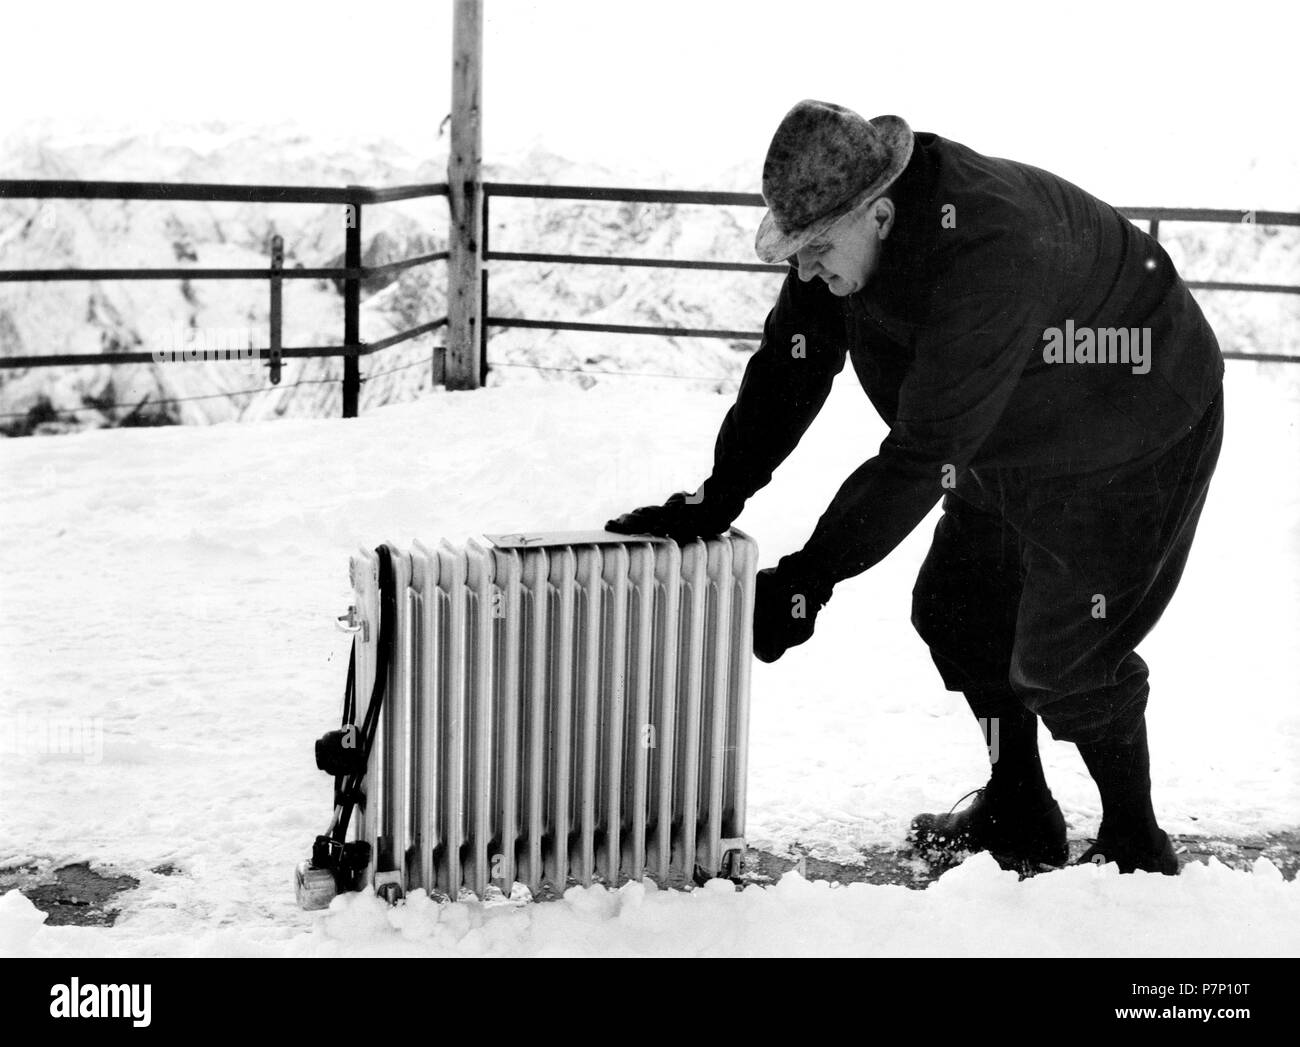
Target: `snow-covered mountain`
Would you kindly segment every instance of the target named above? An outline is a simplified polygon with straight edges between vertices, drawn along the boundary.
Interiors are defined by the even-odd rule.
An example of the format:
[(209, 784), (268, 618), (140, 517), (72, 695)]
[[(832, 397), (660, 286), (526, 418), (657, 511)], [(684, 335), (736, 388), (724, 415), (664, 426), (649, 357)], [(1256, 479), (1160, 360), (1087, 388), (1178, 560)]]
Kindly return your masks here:
[[(269, 389), (264, 362), (211, 362), (105, 366), (97, 356), (199, 343), (234, 348), (268, 345), (269, 296), (265, 283), (238, 281), (0, 283), (0, 355), (79, 352), (89, 357), (84, 367), (0, 371), (0, 431), (14, 434), (117, 425), (218, 422), (284, 416), (331, 416), (342, 411), (339, 358), (286, 362), (282, 384)], [(335, 265), (342, 262), (344, 215), (335, 206), (95, 201), (36, 201), (0, 198), (0, 268), (217, 266), (267, 267), (272, 236), (284, 237), (286, 268)], [(290, 127), (239, 129), (212, 125), (161, 128), (150, 135), (34, 135), (6, 144), (0, 178), (108, 178), (146, 181), (380, 186), (445, 179), (445, 138), (423, 158), (384, 140), (329, 146)], [(759, 330), (781, 277), (777, 275), (494, 262), (489, 266), (492, 316)], [(757, 209), (498, 199), (492, 201), (490, 239), (496, 249), (750, 261)], [(704, 388), (731, 391), (753, 343), (496, 328), (490, 331), (490, 384), (556, 381), (580, 384), (700, 380)], [(1291, 282), (1300, 266), (1300, 236), (1296, 230), (1165, 225), (1164, 242), (1188, 277)], [(1226, 346), (1249, 351), (1300, 352), (1300, 303), (1293, 297), (1207, 293), (1201, 299)], [(363, 286), (362, 337), (369, 342), (445, 314), (445, 266), (436, 262)], [(446, 200), (427, 199), (365, 208), (362, 255), (372, 265), (446, 247)], [(429, 389), (431, 335), (364, 359), (361, 409), (416, 398)], [(285, 281), (284, 345), (338, 344), (342, 334), (342, 299), (335, 282)], [(537, 150), (485, 168), (487, 179), (556, 184), (662, 184), (662, 179), (598, 169)], [(754, 190), (759, 166), (745, 163), (719, 175), (708, 188)]]

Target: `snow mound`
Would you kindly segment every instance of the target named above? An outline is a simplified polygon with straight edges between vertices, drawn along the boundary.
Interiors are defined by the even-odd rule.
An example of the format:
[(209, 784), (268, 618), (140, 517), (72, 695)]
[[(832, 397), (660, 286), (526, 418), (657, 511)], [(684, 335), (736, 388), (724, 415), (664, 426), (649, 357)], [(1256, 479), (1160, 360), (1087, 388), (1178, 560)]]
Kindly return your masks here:
[[(556, 902), (543, 904), (436, 902), (418, 890), (392, 909), (369, 891), (337, 897), (326, 912), (314, 916), (311, 930), (270, 945), (229, 930), (201, 932), (183, 948), (190, 955), (518, 957), (819, 956), (977, 956), (1295, 955), (1300, 938), (1300, 883), (1288, 881), (1264, 858), (1250, 871), (1235, 871), (1216, 861), (1189, 864), (1177, 880), (1151, 874), (1120, 875), (1113, 866), (1078, 866), (1020, 881), (986, 855), (977, 855), (951, 870), (923, 892), (895, 886), (809, 882), (792, 871), (773, 886), (749, 885), (738, 891), (729, 881), (715, 880), (691, 892), (660, 890), (649, 880), (616, 889), (572, 887)], [(65, 955), (79, 952), (77, 929), (43, 927), (44, 916), (16, 890), (0, 897), (0, 954), (14, 956)], [(113, 943), (98, 937), (96, 949)]]

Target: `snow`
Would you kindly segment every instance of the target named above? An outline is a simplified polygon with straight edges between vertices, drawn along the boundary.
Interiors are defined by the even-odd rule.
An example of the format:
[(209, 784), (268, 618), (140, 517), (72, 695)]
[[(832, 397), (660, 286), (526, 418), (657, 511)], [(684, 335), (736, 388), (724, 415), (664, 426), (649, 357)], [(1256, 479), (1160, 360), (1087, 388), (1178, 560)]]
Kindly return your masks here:
[[(9, 801), (0, 820), (0, 874), (32, 860), (85, 861), (138, 877), (115, 928), (50, 927), (16, 890), (0, 897), (0, 953), (27, 955), (277, 955), (1198, 954), (1294, 953), (1300, 940), (1300, 888), (1265, 862), (1248, 872), (1192, 864), (1177, 880), (1088, 868), (1061, 870), (1020, 883), (977, 855), (926, 889), (808, 883), (791, 874), (774, 887), (670, 893), (647, 886), (569, 891), (561, 902), (530, 906), (436, 905), (416, 895), (391, 912), (366, 895), (339, 899), (327, 915), (298, 912), (290, 874), (329, 817), (329, 782), (313, 767), (312, 740), (336, 722), (348, 642), (330, 623), (348, 605), (347, 558), (358, 546), (513, 530), (581, 529), (700, 482), (728, 399), (675, 382), (626, 379), (589, 389), (531, 384), (435, 395), (359, 417), (125, 430), (0, 441), (0, 523), (11, 550), (0, 581), (0, 785)], [(1180, 593), (1142, 652), (1152, 666), (1151, 737), (1156, 808), (1168, 831), (1233, 839), (1293, 827), (1300, 802), (1300, 654), (1294, 641), (1300, 622), (1300, 378), (1279, 367), (1229, 364), (1225, 452)], [(771, 666), (754, 664), (749, 843), (850, 862), (863, 845), (898, 845), (912, 813), (945, 808), (986, 777), (984, 746), (960, 696), (946, 693), (907, 619), (910, 588), (933, 526), (931, 519), (877, 569), (839, 588), (812, 641)], [(878, 445), (884, 429), (847, 373), (802, 446), (739, 520), (770, 562), (801, 544), (840, 481)], [(1095, 832), (1099, 801), (1074, 748), (1042, 736), (1046, 771), (1076, 838)], [(58, 724), (78, 725), (87, 744), (55, 754)]]
[(42, 915), (16, 891), (0, 897), (0, 953), (20, 957), (110, 955), (548, 957), (689, 956), (712, 957), (789, 956), (1135, 956), (1152, 955), (1293, 956), (1300, 919), (1300, 889), (1263, 858), (1250, 873), (1230, 870), (1217, 861), (1190, 864), (1178, 882), (1146, 872), (1123, 877), (1112, 867), (1078, 866), (1022, 882), (986, 855), (975, 855), (921, 892), (898, 886), (812, 884), (792, 871), (773, 887), (750, 885), (738, 892), (728, 880), (713, 880), (693, 892), (659, 890), (652, 882), (626, 884), (617, 889), (571, 887), (560, 901), (542, 904), (435, 903), (420, 889), (392, 909), (369, 892), (336, 897), (328, 912), (313, 917), (310, 932), (259, 938), (217, 929), (194, 937), (169, 934), (134, 942), (123, 933), (41, 927)]

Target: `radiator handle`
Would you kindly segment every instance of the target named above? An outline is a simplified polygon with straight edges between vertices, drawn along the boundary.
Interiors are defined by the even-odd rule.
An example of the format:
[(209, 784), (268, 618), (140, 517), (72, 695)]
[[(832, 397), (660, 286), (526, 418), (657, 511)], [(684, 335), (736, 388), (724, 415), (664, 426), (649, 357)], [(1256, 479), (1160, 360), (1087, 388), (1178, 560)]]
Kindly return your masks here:
[(369, 642), (369, 624), (366, 619), (358, 617), (356, 605), (348, 605), (347, 614), (336, 617), (336, 628), (345, 633), (352, 634), (360, 633), (362, 642)]

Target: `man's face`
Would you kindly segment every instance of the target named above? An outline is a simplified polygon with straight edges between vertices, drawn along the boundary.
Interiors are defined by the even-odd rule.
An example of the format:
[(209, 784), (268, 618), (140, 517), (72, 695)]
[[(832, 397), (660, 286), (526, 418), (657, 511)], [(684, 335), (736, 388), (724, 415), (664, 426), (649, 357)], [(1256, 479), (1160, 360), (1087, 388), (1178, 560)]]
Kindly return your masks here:
[(831, 293), (840, 296), (850, 295), (863, 288), (876, 272), (879, 266), (882, 244), (892, 224), (893, 212), (892, 202), (883, 198), (856, 212), (851, 212), (811, 241), (794, 256), (801, 280), (807, 282), (819, 276), (826, 282)]

